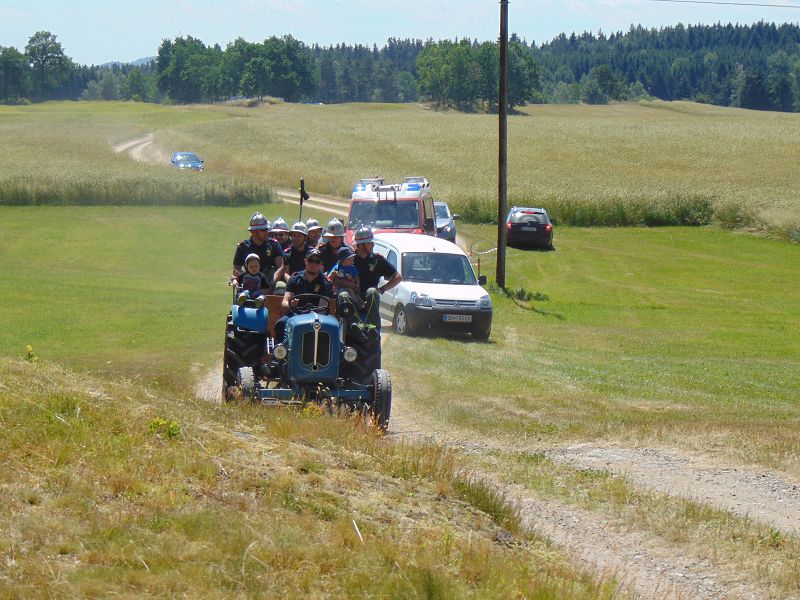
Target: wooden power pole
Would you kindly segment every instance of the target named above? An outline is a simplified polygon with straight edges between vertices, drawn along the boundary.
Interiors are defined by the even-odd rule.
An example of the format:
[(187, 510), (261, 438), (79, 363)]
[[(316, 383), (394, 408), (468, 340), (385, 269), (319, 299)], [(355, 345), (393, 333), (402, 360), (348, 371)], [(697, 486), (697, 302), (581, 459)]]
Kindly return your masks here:
[(498, 286), (504, 289), (506, 288), (505, 274), (506, 256), (506, 235), (505, 222), (507, 199), (507, 100), (508, 24), (508, 0), (500, 0), (500, 28), (499, 51), (500, 60), (499, 71), (499, 97), (498, 101), (499, 117), (499, 162), (498, 185), (498, 231), (496, 281)]

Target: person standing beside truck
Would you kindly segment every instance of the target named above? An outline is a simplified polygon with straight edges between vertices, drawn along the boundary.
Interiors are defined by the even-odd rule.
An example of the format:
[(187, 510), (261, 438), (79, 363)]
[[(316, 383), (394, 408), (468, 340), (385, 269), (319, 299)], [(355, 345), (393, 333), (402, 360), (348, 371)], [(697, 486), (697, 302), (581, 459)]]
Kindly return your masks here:
[[(361, 296), (364, 300), (365, 322), (368, 327), (380, 331), (381, 325), (379, 313), (379, 300), (382, 293), (398, 285), (402, 280), (402, 276), (388, 261), (385, 257), (373, 253), (374, 245), (374, 238), (371, 228), (362, 225), (355, 233), (354, 240), (356, 245), (354, 265), (358, 269)], [(360, 306), (356, 305), (355, 300), (346, 289), (339, 294), (339, 302), (343, 307), (343, 313), (348, 312), (344, 306), (354, 307), (360, 311)], [(379, 288), (378, 283), (382, 276), (387, 282)]]

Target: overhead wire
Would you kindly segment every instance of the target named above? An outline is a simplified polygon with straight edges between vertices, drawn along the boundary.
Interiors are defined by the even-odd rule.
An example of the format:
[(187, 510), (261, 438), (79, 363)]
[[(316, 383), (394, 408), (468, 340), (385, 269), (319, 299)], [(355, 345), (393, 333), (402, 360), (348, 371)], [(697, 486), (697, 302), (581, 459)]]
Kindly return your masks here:
[(683, 3), (683, 4), (712, 5), (735, 6), (762, 7), (779, 8), (800, 9), (800, 5), (779, 4), (742, 2), (716, 0), (644, 0), (650, 2)]

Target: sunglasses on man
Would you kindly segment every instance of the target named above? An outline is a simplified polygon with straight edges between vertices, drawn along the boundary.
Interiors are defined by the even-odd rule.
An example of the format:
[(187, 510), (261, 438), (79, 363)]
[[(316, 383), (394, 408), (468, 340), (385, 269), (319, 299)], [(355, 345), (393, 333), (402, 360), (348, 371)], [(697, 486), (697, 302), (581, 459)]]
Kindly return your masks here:
[(308, 263), (313, 264), (322, 264), (322, 260), (318, 259), (306, 259)]

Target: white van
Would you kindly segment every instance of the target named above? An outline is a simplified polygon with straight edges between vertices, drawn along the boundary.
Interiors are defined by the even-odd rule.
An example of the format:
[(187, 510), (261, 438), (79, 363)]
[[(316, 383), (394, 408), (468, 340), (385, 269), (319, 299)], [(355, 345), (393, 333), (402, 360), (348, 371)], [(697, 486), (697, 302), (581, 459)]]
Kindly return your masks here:
[(383, 233), (375, 235), (375, 252), (382, 255), (401, 273), (403, 280), (398, 286), (382, 294), (380, 305), (381, 317), (392, 321), (396, 332), (402, 335), (411, 335), (415, 332), (429, 329), (470, 332), (475, 339), (486, 340), (490, 336), (492, 317), (492, 304), (490, 296), (482, 286), (486, 283), (485, 275), (477, 279), (467, 256), (461, 248), (451, 242), (435, 237), (406, 233)]

